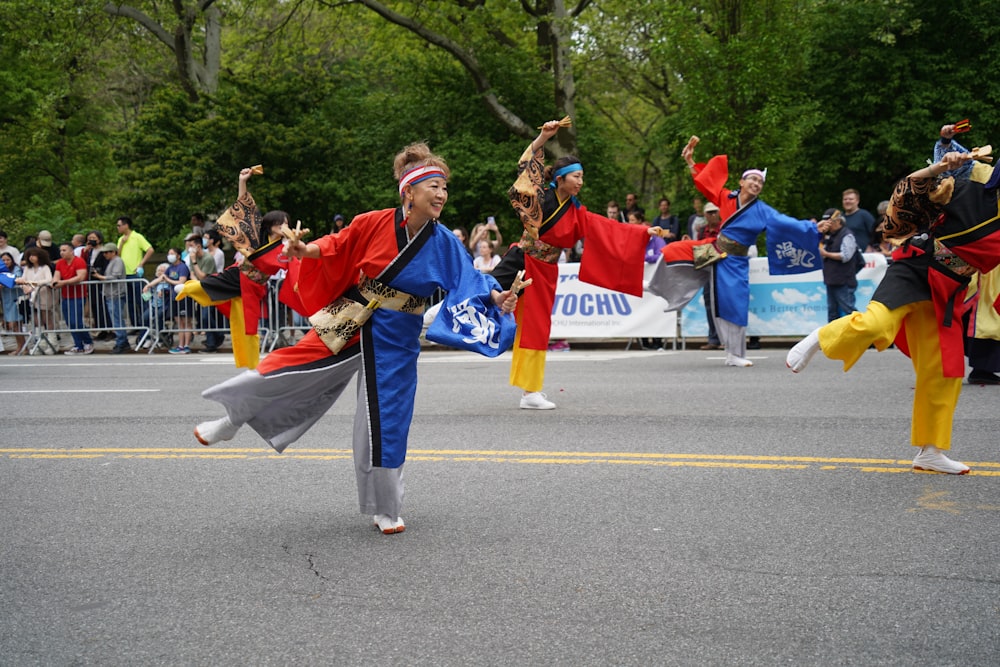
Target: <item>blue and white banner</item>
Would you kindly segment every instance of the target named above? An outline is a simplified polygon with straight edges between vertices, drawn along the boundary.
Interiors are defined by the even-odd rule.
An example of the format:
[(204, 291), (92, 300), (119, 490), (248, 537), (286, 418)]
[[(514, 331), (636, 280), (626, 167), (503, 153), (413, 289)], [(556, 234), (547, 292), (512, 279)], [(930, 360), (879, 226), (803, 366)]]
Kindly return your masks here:
[[(805, 336), (818, 327), (827, 323), (827, 293), (820, 270), (794, 275), (769, 275), (767, 259), (753, 257), (750, 261), (750, 301), (747, 334), (759, 336)], [(865, 253), (866, 265), (857, 275), (856, 309), (864, 311), (888, 266), (885, 257), (878, 253)], [(706, 314), (700, 294), (681, 312), (682, 328), (684, 336), (703, 337), (708, 333)]]

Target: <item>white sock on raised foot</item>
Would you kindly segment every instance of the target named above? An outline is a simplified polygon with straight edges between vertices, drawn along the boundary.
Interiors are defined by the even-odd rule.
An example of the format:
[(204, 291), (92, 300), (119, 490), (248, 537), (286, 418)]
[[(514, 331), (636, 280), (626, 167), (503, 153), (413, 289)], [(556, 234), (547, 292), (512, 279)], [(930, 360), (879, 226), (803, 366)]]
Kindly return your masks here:
[(811, 359), (820, 349), (819, 338), (818, 336), (819, 328), (817, 328), (806, 337), (790, 349), (786, 356), (786, 366), (792, 370), (792, 372), (797, 373), (804, 369)]
[(194, 434), (196, 438), (202, 445), (207, 446), (225, 440), (231, 440), (239, 430), (239, 426), (232, 424), (227, 415), (219, 419), (202, 423), (195, 427)]

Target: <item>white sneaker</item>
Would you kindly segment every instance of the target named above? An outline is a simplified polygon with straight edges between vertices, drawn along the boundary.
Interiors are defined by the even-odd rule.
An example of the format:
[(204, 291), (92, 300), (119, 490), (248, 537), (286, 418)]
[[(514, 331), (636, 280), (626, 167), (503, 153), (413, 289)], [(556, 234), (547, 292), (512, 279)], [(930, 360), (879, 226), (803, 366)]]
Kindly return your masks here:
[(93, 344), (86, 344), (83, 349), (82, 354), (87, 355), (93, 353), (94, 349), (94, 348)]
[(753, 362), (748, 359), (731, 354), (727, 354), (725, 365), (729, 366), (742, 367), (753, 367)]
[(532, 392), (521, 396), (520, 403), (520, 409), (550, 410), (555, 408), (556, 404), (548, 400), (545, 393), (540, 392)]
[(938, 472), (949, 474), (962, 475), (969, 472), (969, 467), (959, 462), (954, 461), (947, 457), (935, 445), (928, 445), (923, 447), (913, 460), (913, 469)]
[(386, 535), (400, 533), (405, 531), (405, 525), (401, 516), (394, 520), (387, 515), (383, 514), (373, 515), (373, 521), (376, 528)]
[(819, 328), (817, 328), (806, 337), (790, 349), (786, 356), (786, 366), (796, 374), (805, 368), (812, 358), (820, 349), (819, 338), (818, 336)]
[(217, 420), (204, 422), (196, 426), (194, 430), (194, 434), (196, 438), (202, 445), (207, 446), (218, 442), (231, 440), (239, 430), (239, 426), (232, 424), (227, 415)]

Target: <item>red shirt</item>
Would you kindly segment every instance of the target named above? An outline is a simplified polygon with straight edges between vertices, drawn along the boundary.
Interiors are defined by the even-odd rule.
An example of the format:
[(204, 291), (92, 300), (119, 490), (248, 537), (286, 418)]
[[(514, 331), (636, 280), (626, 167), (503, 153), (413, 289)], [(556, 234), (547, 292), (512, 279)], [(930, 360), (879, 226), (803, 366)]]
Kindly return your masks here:
[[(79, 270), (83, 270), (86, 276), (87, 266), (85, 261), (79, 257), (74, 256), (70, 264), (61, 258), (56, 262), (55, 267), (56, 271), (60, 274), (61, 280), (65, 280), (75, 278)], [(61, 286), (61, 294), (63, 299), (77, 299), (84, 298), (86, 294), (86, 286), (81, 283)]]

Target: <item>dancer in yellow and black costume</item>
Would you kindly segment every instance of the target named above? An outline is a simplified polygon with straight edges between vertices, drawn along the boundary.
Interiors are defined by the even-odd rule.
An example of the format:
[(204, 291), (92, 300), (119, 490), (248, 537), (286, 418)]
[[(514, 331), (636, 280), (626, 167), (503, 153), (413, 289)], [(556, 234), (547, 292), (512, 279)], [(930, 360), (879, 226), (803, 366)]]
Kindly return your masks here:
[(951, 152), (932, 165), (916, 171), (897, 184), (882, 224), (883, 234), (897, 245), (893, 260), (864, 313), (855, 312), (817, 329), (790, 350), (785, 361), (794, 373), (802, 370), (817, 351), (842, 362), (846, 372), (871, 345), (881, 352), (894, 343), (912, 359), (916, 377), (911, 426), (911, 445), (921, 448), (913, 462), (913, 469), (965, 475), (970, 468), (947, 457), (943, 452), (950, 449), (953, 417), (964, 375), (962, 315), (966, 290), (975, 272), (989, 273), (1000, 264), (1000, 203), (997, 189), (1000, 173), (996, 171), (986, 184), (940, 176), (973, 159), (972, 153)]
[(200, 281), (188, 280), (176, 299), (190, 297), (203, 306), (214, 306), (229, 318), (234, 357), (237, 367), (255, 368), (259, 362), (260, 341), (257, 326), (263, 312), (262, 304), (267, 294), (268, 280), (282, 269), (288, 270), (289, 278), (284, 281), (279, 300), (303, 315), (308, 316), (293, 289), (299, 261), (290, 259), (283, 253), (283, 237), (280, 231), (282, 225), (290, 223), (289, 215), (283, 211), (271, 211), (263, 216), (247, 188), (247, 182), (252, 175), (262, 173), (260, 166), (240, 170), (238, 200), (224, 212), (217, 222), (217, 229), (224, 239), (228, 239), (243, 258), (242, 262), (235, 263), (219, 273), (211, 275)]

